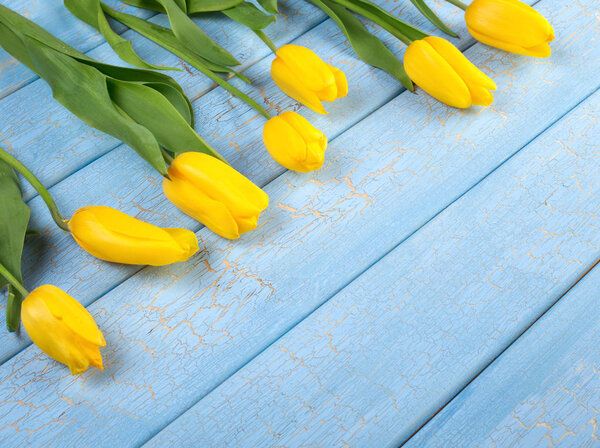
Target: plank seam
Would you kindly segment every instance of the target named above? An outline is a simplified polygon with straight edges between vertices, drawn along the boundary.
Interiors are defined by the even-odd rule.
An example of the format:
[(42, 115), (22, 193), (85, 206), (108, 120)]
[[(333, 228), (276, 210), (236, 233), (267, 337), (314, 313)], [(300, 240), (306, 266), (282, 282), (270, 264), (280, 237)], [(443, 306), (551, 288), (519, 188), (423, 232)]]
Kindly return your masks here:
[(443, 405), (436, 411), (416, 430), (403, 442), (400, 442), (399, 448), (403, 446), (407, 443), (431, 421), (473, 382), (504, 354), (512, 346), (542, 318), (551, 311), (554, 306), (562, 299), (582, 280), (597, 266), (600, 264), (600, 257), (595, 262), (562, 293), (550, 305), (521, 332), (503, 349), (494, 357), (478, 372), (469, 380)]

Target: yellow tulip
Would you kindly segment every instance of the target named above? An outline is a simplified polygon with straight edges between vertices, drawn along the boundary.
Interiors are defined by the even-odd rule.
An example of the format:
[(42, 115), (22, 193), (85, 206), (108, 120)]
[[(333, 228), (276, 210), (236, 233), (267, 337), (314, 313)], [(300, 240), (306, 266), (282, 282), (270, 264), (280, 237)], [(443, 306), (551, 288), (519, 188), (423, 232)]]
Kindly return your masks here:
[(404, 56), (404, 66), (409, 77), (420, 87), (432, 96), (444, 103), (457, 108), (467, 108), (473, 105), (490, 105), (493, 101), (493, 95), (489, 90), (496, 90), (496, 84), (467, 59), (459, 50), (446, 40), (438, 37), (431, 36), (412, 42), (408, 47)]
[(327, 145), (327, 137), (302, 116), (292, 111), (288, 111), (269, 119), (263, 129), (263, 141), (269, 153), (281, 165), (291, 170), (303, 172), (310, 172), (318, 169), (323, 165), (325, 152)]
[(277, 50), (276, 55), (271, 67), (271, 75), (274, 81), (284, 93), (316, 112), (323, 114), (327, 114), (321, 102), (322, 101), (332, 102), (336, 99), (346, 96), (348, 92), (348, 86), (345, 74), (341, 70), (326, 63), (322, 60), (311, 50), (305, 47), (294, 45), (285, 45)]
[(550, 56), (551, 52), (549, 44), (554, 38), (554, 30), (548, 21), (533, 8), (517, 0), (475, 0), (466, 8), (465, 17), (468, 31), (476, 39), (485, 44), (514, 53), (543, 58)]
[(177, 156), (168, 169), (168, 177), (163, 179), (163, 190), (168, 199), (186, 214), (197, 220), (216, 233), (226, 238), (235, 239), (244, 233), (256, 228), (259, 215), (268, 205), (268, 197), (266, 193), (237, 171), (225, 163), (204, 153), (188, 152)]
[(134, 218), (113, 208), (102, 206), (89, 206), (77, 210), (69, 222), (69, 228), (73, 237), (82, 248), (92, 255), (103, 260), (119, 263), (160, 266), (186, 260), (199, 250), (198, 241), (194, 233), (186, 229), (174, 228), (161, 228)]
[(22, 302), (21, 317), (24, 326), (32, 341), (47, 355), (69, 367), (73, 375), (84, 372), (90, 365), (98, 368), (103, 369), (102, 358), (98, 347), (106, 345), (104, 338), (91, 315), (78, 301), (54, 285), (43, 285), (32, 291)]

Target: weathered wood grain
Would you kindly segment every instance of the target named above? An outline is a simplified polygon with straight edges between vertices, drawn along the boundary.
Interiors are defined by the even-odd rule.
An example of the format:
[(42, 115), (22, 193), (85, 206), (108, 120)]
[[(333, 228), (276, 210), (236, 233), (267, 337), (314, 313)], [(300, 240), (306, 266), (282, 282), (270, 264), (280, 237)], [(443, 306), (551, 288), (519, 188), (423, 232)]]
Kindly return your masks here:
[[(45, 185), (51, 186), (118, 146), (120, 142), (114, 138), (89, 127), (52, 98), (51, 91), (43, 80), (37, 80), (0, 101), (0, 143), (28, 166), (36, 169), (36, 174)], [(252, 31), (220, 14), (196, 19), (207, 33), (224, 46), (231, 49), (235, 56), (244, 62), (242, 70), (271, 53)], [(123, 36), (132, 41), (137, 52), (143, 58), (154, 63), (183, 68), (181, 72), (169, 72), (182, 86), (189, 97), (193, 100), (215, 87), (214, 83), (164, 49), (131, 31), (126, 31)], [(293, 0), (282, 10), (283, 14), (267, 31), (277, 45), (283, 45), (324, 20), (324, 14), (303, 0)], [(107, 44), (101, 44), (87, 54), (101, 61), (117, 65), (124, 65)], [(24, 184), (25, 199), (31, 199), (35, 194), (31, 186)], [(151, 21), (167, 26), (165, 15), (157, 15)], [(61, 15), (70, 15), (64, 6)], [(249, 86), (242, 84), (244, 90), (249, 92)], [(204, 134), (201, 128), (197, 127), (200, 133)]]
[[(146, 269), (90, 306), (110, 344), (105, 353), (107, 369), (104, 374), (89, 373), (82, 379), (71, 379), (64, 370), (30, 347), (0, 367), (3, 400), (0, 411), (10, 423), (1, 429), (0, 436), (24, 445), (28, 438), (39, 443), (91, 443), (85, 439), (98, 430), (106, 437), (101, 442), (122, 445), (139, 443), (204, 395), (297, 322), (386, 253), (573, 106), (597, 88), (598, 49), (588, 43), (597, 39), (596, 17), (583, 14), (592, 0), (568, 6), (545, 0), (540, 9), (551, 18), (559, 36), (554, 57), (542, 62), (496, 52), (477, 44), (467, 54), (494, 75), (500, 86), (494, 108), (455, 112), (423, 96), (404, 93), (332, 142), (325, 168), (312, 176), (285, 173), (267, 186), (273, 205), (264, 216), (260, 229), (231, 244), (203, 230), (199, 232), (205, 252), (185, 265), (159, 269)], [(116, 151), (83, 169), (80, 181), (95, 170), (105, 178), (107, 191), (114, 187), (112, 199), (126, 204), (143, 193), (161, 203), (159, 188), (144, 193), (126, 188), (131, 177), (115, 176), (115, 186), (101, 160), (124, 163), (128, 153), (109, 159)], [(142, 165), (137, 179), (148, 177)], [(88, 280), (87, 272), (81, 272), (83, 283)], [(586, 68), (581, 62), (583, 52), (586, 56)], [(86, 431), (74, 431), (85, 423)], [(582, 15), (576, 24), (570, 19)]]
[(598, 341), (600, 337), (600, 317), (598, 303), (600, 284), (600, 269), (596, 268), (532, 327), (406, 444), (407, 448), (432, 446), (441, 447), (545, 447), (552, 446), (580, 448), (598, 446), (598, 420), (600, 354)]
[[(154, 438), (147, 446), (257, 446), (362, 446), (395, 447), (404, 441), (539, 316), (600, 257), (599, 147), (596, 137), (600, 132), (600, 91), (499, 168), (243, 368)], [(466, 425), (475, 426), (486, 420), (485, 412), (494, 413), (493, 397), (509, 397), (502, 389), (521, 388), (508, 377), (499, 389), (487, 388), (478, 410), (474, 406)], [(470, 447), (469, 433), (457, 441), (452, 431), (438, 446)], [(417, 440), (413, 446), (424, 446)]]
[[(84, 52), (91, 50), (104, 41), (101, 35), (66, 11), (62, 0), (0, 0), (1, 4), (23, 15), (43, 27), (62, 40)], [(33, 72), (0, 48), (0, 98), (10, 95), (14, 91), (38, 78)], [(107, 0), (106, 3), (122, 11), (144, 18), (151, 17), (156, 14), (151, 11), (130, 7), (117, 0)], [(114, 29), (120, 34), (125, 31), (125, 27), (114, 22)]]
[[(199, 229), (198, 224), (182, 216), (160, 193), (160, 178), (126, 147), (122, 146), (113, 154), (106, 155), (51, 190), (66, 216), (70, 216), (77, 208), (91, 203), (111, 205), (160, 225), (171, 226), (184, 226), (195, 230)], [(42, 202), (38, 198), (30, 203), (34, 209), (32, 226), (45, 234), (43, 238), (31, 238), (26, 247), (24, 272), (27, 284), (32, 286), (61, 279), (65, 288), (88, 304), (139, 269), (112, 265), (88, 257), (73, 243), (70, 236), (59, 231), (49, 217)], [(216, 89), (198, 98), (194, 103), (199, 128), (205, 131), (234, 166), (260, 185), (264, 185), (284, 172), (283, 168), (275, 163), (265, 151), (261, 138), (263, 118), (240, 101), (233, 99), (221, 89)], [(373, 72), (370, 68), (356, 61), (347, 47), (343, 36), (331, 21), (327, 21), (294, 42), (313, 48), (321, 54), (331, 54), (326, 60), (347, 70), (350, 84), (355, 87), (349, 97), (332, 105), (328, 116), (311, 115), (311, 121), (333, 138), (398, 94), (402, 90), (400, 85), (386, 74), (380, 71)], [(270, 81), (269, 72), (271, 59), (266, 59), (248, 69), (248, 74), (259, 81), (256, 86), (262, 93), (265, 106), (285, 110), (299, 107)], [(28, 339), (0, 333), (0, 360), (3, 360), (28, 343)], [(43, 163), (39, 155), (32, 163)], [(27, 150), (34, 153), (36, 148), (30, 146)], [(466, 41), (461, 46), (469, 45), (472, 41)], [(65, 160), (59, 159), (61, 168)], [(3, 318), (0, 312), (0, 326)]]

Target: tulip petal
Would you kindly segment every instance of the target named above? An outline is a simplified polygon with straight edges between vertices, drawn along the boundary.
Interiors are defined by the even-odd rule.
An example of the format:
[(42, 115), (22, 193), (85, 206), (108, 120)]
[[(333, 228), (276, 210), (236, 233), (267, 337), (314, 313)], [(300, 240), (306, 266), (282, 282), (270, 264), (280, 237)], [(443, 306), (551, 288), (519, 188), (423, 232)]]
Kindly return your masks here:
[(187, 229), (177, 228), (165, 228), (164, 231), (168, 233), (178, 245), (181, 249), (182, 255), (181, 253), (182, 262), (188, 259), (197, 252), (198, 252), (199, 248), (198, 240), (195, 234)]
[[(465, 11), (465, 18), (469, 32), (478, 40), (491, 46), (515, 53), (539, 57), (545, 57), (549, 56), (548, 50), (540, 45), (554, 40), (554, 32), (552, 27), (546, 19), (532, 7), (516, 0), (474, 0)], [(548, 56), (537, 56), (540, 54)]]
[(341, 70), (335, 67), (330, 65), (329, 66), (335, 78), (337, 90), (337, 98), (342, 98), (348, 95), (348, 86), (347, 79), (345, 73)]
[(210, 199), (224, 204), (234, 218), (244, 218), (251, 217), (260, 213), (268, 206), (269, 199), (267, 194), (260, 188), (230, 166), (213, 157), (202, 153), (188, 152), (179, 155), (169, 168), (169, 175), (173, 178), (185, 179), (190, 185), (194, 185), (196, 190), (200, 191)]
[(301, 172), (303, 163), (306, 158), (306, 143), (299, 132), (284, 118), (284, 114), (274, 117), (267, 121), (263, 128), (263, 139), (265, 146), (272, 157), (281, 165), (289, 169)]
[(274, 81), (281, 90), (287, 95), (314, 111), (321, 114), (327, 114), (327, 113), (317, 95), (315, 92), (308, 89), (300, 82), (287, 66), (281, 60), (277, 58), (273, 60), (271, 67), (271, 75)]
[(240, 236), (237, 223), (226, 206), (222, 203), (207, 196), (201, 189), (195, 188), (190, 183), (173, 176), (171, 180), (164, 178), (163, 183), (163, 191), (169, 200), (185, 213), (202, 223), (214, 232), (228, 239), (236, 239)]
[(471, 96), (466, 84), (462, 79), (454, 70), (450, 64), (444, 60), (440, 54), (425, 40), (421, 39), (411, 43), (406, 50), (404, 57), (404, 63), (405, 69), (408, 75), (415, 83), (432, 96), (440, 101), (453, 107), (464, 108), (468, 108), (471, 104)]
[(307, 89), (315, 92), (324, 91), (337, 84), (329, 65), (311, 50), (302, 46), (288, 44), (279, 48), (276, 53), (277, 57), (289, 70)]

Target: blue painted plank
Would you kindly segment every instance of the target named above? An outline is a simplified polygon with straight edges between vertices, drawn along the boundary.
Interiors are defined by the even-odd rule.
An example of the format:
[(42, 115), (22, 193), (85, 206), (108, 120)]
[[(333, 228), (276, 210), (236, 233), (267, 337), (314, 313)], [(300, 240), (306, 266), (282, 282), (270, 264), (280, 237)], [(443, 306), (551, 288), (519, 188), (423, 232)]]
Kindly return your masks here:
[[(45, 185), (51, 186), (119, 145), (119, 141), (90, 127), (81, 121), (53, 99), (49, 88), (44, 81), (39, 79), (0, 101), (0, 143), (34, 171)], [(247, 28), (220, 14), (206, 18), (196, 18), (204, 30), (223, 46), (232, 49), (234, 55), (244, 62), (241, 68), (246, 68), (271, 53), (269, 49)], [(154, 63), (183, 68), (182, 72), (169, 72), (182, 86), (189, 97), (195, 99), (215, 87), (214, 83), (169, 52), (131, 31), (126, 31), (123, 36), (132, 41), (137, 52), (143, 58)], [(294, 39), (323, 20), (325, 16), (304, 0), (294, 0), (282, 11), (288, 12), (269, 28), (269, 34), (277, 45), (282, 45)], [(88, 53), (92, 57), (111, 64), (124, 65), (108, 45), (104, 43)], [(29, 185), (24, 184), (24, 195), (27, 200), (34, 196), (34, 191)], [(158, 15), (150, 21), (166, 26), (166, 15)], [(243, 85), (243, 90), (250, 91), (249, 85)], [(196, 111), (201, 116), (202, 111)]]
[[(91, 50), (103, 42), (102, 36), (90, 27), (80, 21), (68, 12), (64, 6), (62, 0), (0, 0), (1, 4), (25, 16), (69, 44), (84, 52)], [(5, 51), (0, 48), (0, 98), (7, 96), (16, 90), (30, 83), (39, 77)], [(155, 13), (151, 11), (130, 7), (117, 0), (106, 0), (107, 4), (120, 10), (144, 18), (152, 17)], [(114, 24), (114, 30), (120, 34), (126, 30), (121, 24)]]
[[(179, 446), (362, 446), (395, 447), (403, 442), (562, 295), (600, 256), (600, 202), (600, 160), (598, 153), (600, 90), (485, 179), (271, 346), (152, 439), (148, 447)], [(466, 425), (473, 426), (486, 419), (485, 414), (472, 414)], [(470, 446), (469, 433), (457, 442), (438, 446)], [(503, 391), (489, 389), (484, 401), (491, 412), (490, 398)], [(454, 433), (449, 433), (446, 441), (452, 441)], [(510, 387), (510, 377), (503, 386)]]
[[(0, 407), (5, 419), (18, 425), (4, 427), (0, 435), (24, 445), (28, 429), (44, 426), (32, 438), (37, 442), (92, 443), (85, 438), (100, 430), (106, 438), (93, 443), (125, 445), (139, 443), (200, 398), (401, 241), (560, 116), (561, 111), (550, 106), (560, 105), (563, 112), (598, 87), (597, 70), (599, 49), (591, 47), (588, 64), (581, 64), (581, 54), (589, 48), (581, 36), (594, 22), (594, 18), (581, 13), (590, 3), (567, 7), (556, 1), (545, 1), (542, 11), (551, 17), (560, 39), (555, 46), (562, 49), (551, 60), (541, 63), (510, 55), (491, 57), (496, 51), (478, 45), (467, 52), (478, 63), (484, 62), (501, 86), (495, 108), (458, 112), (442, 106), (423, 95), (403, 94), (331, 143), (326, 167), (314, 175), (283, 174), (266, 187), (274, 205), (267, 211), (258, 230), (231, 244), (203, 230), (198, 233), (205, 251), (186, 265), (145, 269), (89, 307), (110, 341), (104, 353), (107, 369), (103, 374), (90, 372), (78, 380), (65, 375), (65, 371), (30, 347), (0, 367), (3, 402)], [(141, 168), (123, 181), (99, 160), (83, 170), (79, 181), (104, 176), (106, 192), (114, 187), (112, 200), (133, 207), (143, 195), (162, 204), (160, 188), (145, 184), (151, 176)], [(31, 412), (17, 401), (52, 404), (50, 412), (45, 408)], [(80, 267), (81, 284), (90, 285), (84, 265)], [(107, 161), (125, 163), (128, 153), (122, 153)], [(126, 190), (130, 178), (135, 178), (137, 188)], [(249, 158), (257, 148), (242, 146)], [(575, 24), (569, 18), (580, 15), (584, 18)], [(85, 424), (87, 432), (71, 430)], [(75, 181), (68, 196), (73, 202)], [(154, 215), (172, 210), (166, 206)], [(85, 289), (78, 297), (85, 301)]]
[(595, 268), (568, 294), (534, 325), (423, 428), (411, 438), (405, 447), (524, 447), (528, 448), (554, 446), (580, 448), (598, 446), (597, 422), (600, 398), (600, 350), (598, 342), (600, 335), (600, 309), (597, 304), (600, 287), (600, 268)]
[[(198, 224), (177, 212), (156, 189), (161, 179), (129, 150), (122, 146), (115, 154), (107, 155), (52, 190), (66, 216), (70, 216), (77, 208), (90, 203), (99, 203), (116, 206), (125, 211), (164, 226), (183, 226), (197, 230)], [(74, 244), (69, 236), (56, 229), (39, 198), (30, 203), (34, 208), (32, 226), (44, 233), (44, 238), (32, 238), (24, 256), (24, 274), (28, 285), (36, 285), (61, 279), (65, 287), (76, 296), (85, 295), (84, 303), (89, 303), (138, 270), (138, 267), (126, 268), (106, 264), (87, 256)], [(232, 164), (260, 185), (264, 185), (284, 172), (266, 153), (261, 140), (261, 128), (265, 120), (245, 105), (234, 99), (220, 88), (201, 96), (194, 104), (199, 128), (206, 132)], [(327, 21), (294, 42), (316, 49), (322, 55), (330, 54), (325, 60), (347, 70), (350, 84), (355, 87), (349, 96), (331, 106), (329, 117), (312, 114), (311, 121), (333, 138), (395, 96), (402, 90), (398, 83), (383, 72), (372, 70), (363, 64), (357, 64), (342, 35), (331, 21)], [(285, 109), (298, 108), (295, 103), (284, 95), (270, 80), (269, 74), (271, 59), (266, 59), (248, 69), (247, 74), (260, 80), (256, 87), (263, 93), (263, 104)], [(28, 343), (28, 339), (0, 333), (0, 360), (4, 360)], [(123, 177), (122, 173), (133, 169), (136, 175)], [(0, 312), (0, 326), (5, 323)], [(461, 42), (463, 47), (473, 41)]]

